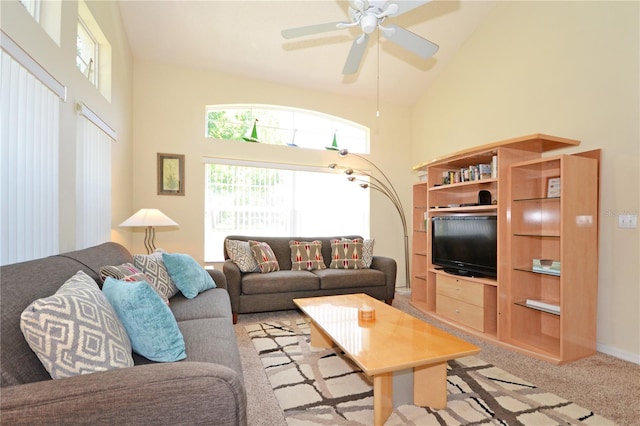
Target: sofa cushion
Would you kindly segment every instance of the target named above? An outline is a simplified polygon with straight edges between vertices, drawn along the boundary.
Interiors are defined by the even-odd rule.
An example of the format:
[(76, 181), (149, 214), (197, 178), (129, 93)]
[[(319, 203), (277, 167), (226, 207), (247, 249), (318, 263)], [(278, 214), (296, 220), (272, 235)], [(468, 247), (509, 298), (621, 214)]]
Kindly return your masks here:
[(131, 356), (131, 344), (124, 327), (120, 322), (116, 313), (107, 299), (100, 290), (96, 282), (84, 272), (79, 271), (60, 287), (54, 295), (34, 301), (22, 312), (20, 326), (26, 340), (52, 378), (56, 379), (89, 373), (133, 366), (133, 360)]
[(344, 238), (331, 240), (331, 247), (332, 251), (330, 268), (335, 269), (363, 269), (365, 266), (362, 256), (363, 244), (363, 240), (359, 238), (353, 239), (348, 239)]
[(386, 286), (386, 278), (384, 272), (377, 270), (365, 268), (361, 270), (349, 269), (350, 270), (338, 269), (332, 269), (318, 270), (311, 272), (320, 278), (320, 288), (325, 289), (349, 288), (358, 287)]
[(203, 292), (193, 299), (188, 299), (181, 294), (174, 296), (171, 300), (170, 308), (174, 316), (178, 322), (188, 320), (207, 318), (226, 318), (230, 319), (232, 316), (230, 300), (228, 293), (225, 289), (219, 288), (215, 288)]
[(254, 258), (258, 264), (260, 269), (260, 273), (267, 273), (276, 271), (280, 270), (277, 258), (268, 243), (251, 240), (249, 242)]
[(320, 288), (319, 277), (313, 273), (308, 271), (278, 271), (267, 274), (252, 273), (243, 275), (242, 284), (242, 294), (249, 294), (280, 293), (286, 292), (304, 290), (316, 290)]
[[(108, 276), (118, 280), (131, 282), (140, 281), (150, 282), (151, 280), (147, 275), (130, 263), (125, 263), (117, 266), (110, 265), (101, 267), (100, 270), (100, 279), (104, 282)], [(164, 300), (167, 305), (169, 302), (166, 295), (161, 292), (156, 288), (152, 286), (159, 296)]]
[(188, 254), (174, 253), (162, 253), (163, 261), (172, 280), (176, 286), (185, 297), (192, 299), (202, 292), (217, 287), (209, 273)]
[(289, 242), (291, 253), (291, 261), (292, 265), (291, 270), (295, 271), (306, 270), (325, 269), (326, 267), (322, 254), (322, 243), (320, 240), (308, 241), (299, 241), (293, 240)]
[(160, 362), (172, 362), (186, 358), (184, 339), (178, 327), (175, 319), (170, 309), (146, 281), (124, 282), (108, 277), (103, 286), (103, 292), (113, 307), (124, 326), (130, 339), (133, 351), (153, 361)]
[(169, 299), (178, 293), (179, 291), (171, 279), (165, 266), (162, 257), (162, 252), (158, 251), (148, 255), (137, 254), (133, 256), (133, 261), (134, 265), (145, 273), (150, 279), (149, 283)]
[(231, 240), (227, 239), (225, 243), (226, 250), (230, 259), (235, 263), (242, 272), (257, 272), (260, 270), (259, 266), (254, 257), (248, 241)]
[[(236, 372), (242, 381), (242, 368), (236, 335), (230, 319), (224, 318), (208, 318), (204, 319), (182, 321), (178, 323), (181, 331), (185, 337), (186, 347), (188, 357), (183, 361), (192, 362), (203, 362), (219, 364)], [(210, 398), (215, 398), (215, 395), (211, 395)]]

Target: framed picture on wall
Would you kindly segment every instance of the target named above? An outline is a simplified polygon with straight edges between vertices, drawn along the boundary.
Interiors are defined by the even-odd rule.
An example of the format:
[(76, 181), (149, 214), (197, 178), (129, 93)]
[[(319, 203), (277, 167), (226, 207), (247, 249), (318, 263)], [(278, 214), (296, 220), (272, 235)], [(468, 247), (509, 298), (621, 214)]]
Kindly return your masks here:
[(184, 196), (185, 194), (184, 161), (185, 155), (158, 153), (157, 156), (158, 195), (173, 195)]

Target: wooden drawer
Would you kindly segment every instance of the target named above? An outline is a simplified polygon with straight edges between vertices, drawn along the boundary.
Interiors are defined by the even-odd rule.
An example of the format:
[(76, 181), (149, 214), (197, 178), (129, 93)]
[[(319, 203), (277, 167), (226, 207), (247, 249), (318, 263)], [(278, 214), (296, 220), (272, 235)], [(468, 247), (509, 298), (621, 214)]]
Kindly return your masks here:
[(456, 299), (447, 296), (439, 293), (436, 298), (436, 313), (474, 329), (484, 332), (485, 330), (484, 308)]
[(436, 278), (436, 291), (437, 295), (436, 299), (441, 295), (447, 296), (447, 297), (480, 307), (484, 307), (484, 285), (482, 284), (448, 276), (438, 275)]

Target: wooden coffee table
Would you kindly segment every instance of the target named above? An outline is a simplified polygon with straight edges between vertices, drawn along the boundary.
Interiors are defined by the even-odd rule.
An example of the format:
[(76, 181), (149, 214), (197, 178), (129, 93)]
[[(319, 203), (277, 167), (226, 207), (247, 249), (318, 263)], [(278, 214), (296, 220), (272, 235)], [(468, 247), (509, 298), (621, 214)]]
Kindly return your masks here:
[[(374, 425), (383, 425), (393, 411), (393, 372), (413, 367), (414, 383), (413, 395), (415, 405), (440, 409), (446, 407), (447, 399), (446, 384), (447, 360), (476, 354), (480, 352), (479, 348), (429, 324), (364, 294), (343, 295), (294, 299), (294, 303), (311, 319), (311, 345), (317, 347), (338, 347), (362, 369), (364, 373), (373, 378), (374, 416)], [(368, 306), (375, 309), (375, 321), (358, 321), (358, 308)]]

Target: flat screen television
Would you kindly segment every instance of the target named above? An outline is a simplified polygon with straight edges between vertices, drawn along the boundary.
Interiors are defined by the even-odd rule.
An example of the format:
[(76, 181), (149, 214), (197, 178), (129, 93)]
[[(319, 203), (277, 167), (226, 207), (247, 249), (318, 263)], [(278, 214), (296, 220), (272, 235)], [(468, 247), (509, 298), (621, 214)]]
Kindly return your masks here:
[(432, 264), (443, 269), (447, 272), (458, 275), (484, 277), (497, 277), (497, 216), (465, 215), (456, 216), (438, 216), (432, 218)]

